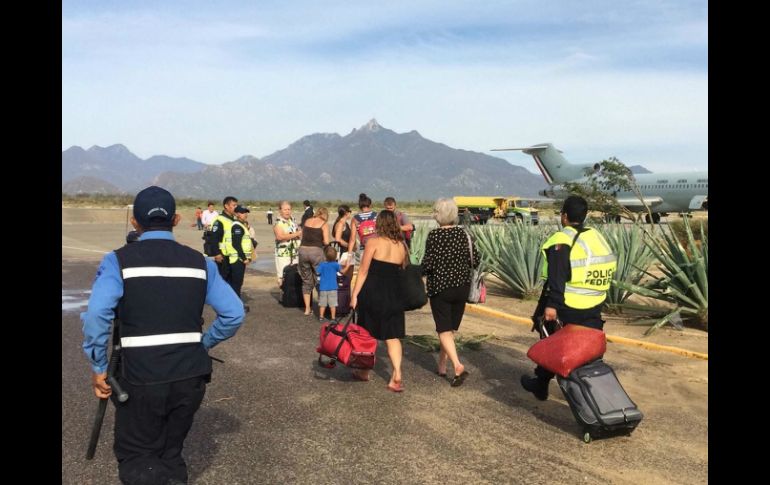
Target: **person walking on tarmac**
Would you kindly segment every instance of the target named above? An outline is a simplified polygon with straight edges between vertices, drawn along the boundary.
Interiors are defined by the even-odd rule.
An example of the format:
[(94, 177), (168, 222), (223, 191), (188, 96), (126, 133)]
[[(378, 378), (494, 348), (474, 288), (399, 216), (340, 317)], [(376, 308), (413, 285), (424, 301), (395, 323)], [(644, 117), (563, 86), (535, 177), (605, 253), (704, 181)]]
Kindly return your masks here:
[[(87, 311), (82, 314), (84, 339), (82, 347), (92, 367), (92, 384), (96, 397), (107, 398), (113, 391), (106, 382), (107, 350), (111, 324), (117, 310), (120, 315), (121, 364), (117, 379), (129, 396), (125, 402), (115, 401), (114, 452), (118, 462), (119, 478), (123, 484), (157, 484), (188, 483), (187, 467), (182, 455), (183, 445), (204, 396), (212, 371), (208, 350), (236, 333), (244, 318), (243, 306), (230, 286), (222, 280), (214, 263), (195, 250), (175, 242), (172, 231), (179, 221), (173, 196), (161, 187), (151, 186), (138, 193), (134, 201), (132, 224), (139, 234), (139, 240), (105, 255), (97, 271)], [(204, 304), (210, 305), (218, 315), (206, 332), (202, 333)]]
[[(578, 196), (570, 196), (564, 201), (561, 211), (562, 230), (552, 235), (541, 247), (545, 260), (541, 275), (546, 281), (533, 320), (537, 321), (541, 318), (550, 335), (557, 330), (557, 321), (585, 326), (602, 330), (605, 321), (601, 319), (601, 310), (616, 267), (616, 257), (600, 232), (583, 226), (588, 210), (587, 200)], [(547, 400), (549, 383), (555, 374), (537, 365), (534, 376), (522, 376), (520, 381), (522, 386), (540, 400)]]

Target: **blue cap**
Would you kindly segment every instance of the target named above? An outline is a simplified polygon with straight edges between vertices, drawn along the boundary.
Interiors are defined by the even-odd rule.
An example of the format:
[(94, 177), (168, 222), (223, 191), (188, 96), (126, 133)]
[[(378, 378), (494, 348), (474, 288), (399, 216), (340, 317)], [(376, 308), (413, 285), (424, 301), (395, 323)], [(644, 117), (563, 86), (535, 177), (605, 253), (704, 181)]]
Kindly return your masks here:
[(175, 200), (171, 193), (161, 187), (153, 186), (144, 189), (137, 194), (134, 201), (133, 212), (134, 217), (141, 226), (145, 228), (156, 227), (171, 227), (176, 210)]

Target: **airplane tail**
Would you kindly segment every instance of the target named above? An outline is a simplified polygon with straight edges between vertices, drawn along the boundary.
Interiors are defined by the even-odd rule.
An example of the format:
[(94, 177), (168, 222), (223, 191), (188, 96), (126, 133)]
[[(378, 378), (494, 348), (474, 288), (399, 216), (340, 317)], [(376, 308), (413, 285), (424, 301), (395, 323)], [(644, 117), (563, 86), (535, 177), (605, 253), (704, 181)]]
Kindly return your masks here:
[(531, 147), (519, 148), (515, 148), (493, 149), (492, 151), (498, 151), (519, 150), (532, 156), (545, 179), (548, 184), (553, 185), (576, 180), (585, 177), (585, 168), (594, 166), (591, 164), (570, 164), (551, 143), (542, 143)]

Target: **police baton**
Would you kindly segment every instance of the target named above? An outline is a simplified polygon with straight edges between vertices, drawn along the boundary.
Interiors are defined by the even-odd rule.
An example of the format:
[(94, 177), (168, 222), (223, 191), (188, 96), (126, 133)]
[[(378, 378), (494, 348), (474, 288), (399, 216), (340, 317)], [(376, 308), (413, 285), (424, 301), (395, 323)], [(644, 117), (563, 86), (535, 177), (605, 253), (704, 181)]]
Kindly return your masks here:
[[(88, 447), (86, 454), (86, 459), (90, 461), (94, 457), (100, 434), (107, 405), (109, 398), (100, 398), (98, 404), (97, 411), (92, 429)], [(122, 388), (118, 382), (114, 377), (115, 370), (118, 364), (120, 356), (120, 343), (114, 345), (110, 358), (107, 371), (107, 381), (116, 397), (119, 402), (125, 402), (130, 397)], [(117, 326), (117, 318), (114, 325)]]

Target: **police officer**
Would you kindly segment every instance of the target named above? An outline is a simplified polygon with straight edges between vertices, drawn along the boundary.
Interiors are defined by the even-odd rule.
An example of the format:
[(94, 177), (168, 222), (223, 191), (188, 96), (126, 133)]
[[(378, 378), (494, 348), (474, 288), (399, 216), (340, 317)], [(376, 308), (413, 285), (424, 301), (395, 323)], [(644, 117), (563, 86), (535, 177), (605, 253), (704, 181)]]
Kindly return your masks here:
[(246, 219), (246, 215), (250, 210), (238, 204), (234, 210), (234, 214), (236, 218), (231, 225), (232, 252), (228, 254), (229, 273), (226, 279), (238, 296), (240, 296), (245, 274), (245, 267), (251, 262), (253, 246), (252, 240), (249, 234)]
[(223, 199), (223, 213), (218, 215), (212, 224), (212, 231), (216, 245), (217, 253), (213, 255), (214, 260), (217, 264), (221, 277), (230, 284), (231, 281), (229, 260), (231, 255), (236, 253), (235, 249), (232, 244), (232, 225), (236, 219), (234, 211), (238, 204), (238, 200), (232, 196), (228, 196)]
[[(174, 197), (161, 187), (151, 186), (141, 191), (135, 198), (131, 223), (140, 235), (139, 240), (107, 254), (102, 261), (96, 275), (88, 308), (82, 315), (84, 338), (83, 349), (92, 366), (92, 384), (97, 398), (108, 398), (112, 388), (106, 383), (107, 351), (111, 323), (117, 306), (121, 319), (120, 337), (122, 360), (118, 380), (130, 397), (123, 403), (115, 401), (114, 452), (118, 461), (119, 477), (123, 484), (156, 484), (187, 483), (187, 467), (182, 455), (183, 444), (204, 395), (212, 370), (208, 350), (236, 333), (243, 320), (243, 306), (234, 291), (221, 278), (214, 263), (196, 251), (175, 241), (171, 229), (179, 223)], [(202, 312), (205, 303), (211, 305), (217, 316), (207, 332), (202, 333)]]
[[(542, 317), (550, 333), (556, 330), (556, 321), (581, 325), (602, 330), (604, 322), (601, 318), (601, 310), (616, 267), (616, 257), (602, 235), (596, 230), (584, 227), (583, 223), (587, 215), (588, 207), (586, 200), (578, 196), (570, 196), (564, 202), (561, 212), (562, 230), (552, 235), (541, 247), (545, 261), (541, 276), (546, 279), (543, 295), (533, 318)], [(547, 400), (549, 383), (555, 374), (537, 365), (534, 376), (521, 376), (521, 385), (539, 400)]]

